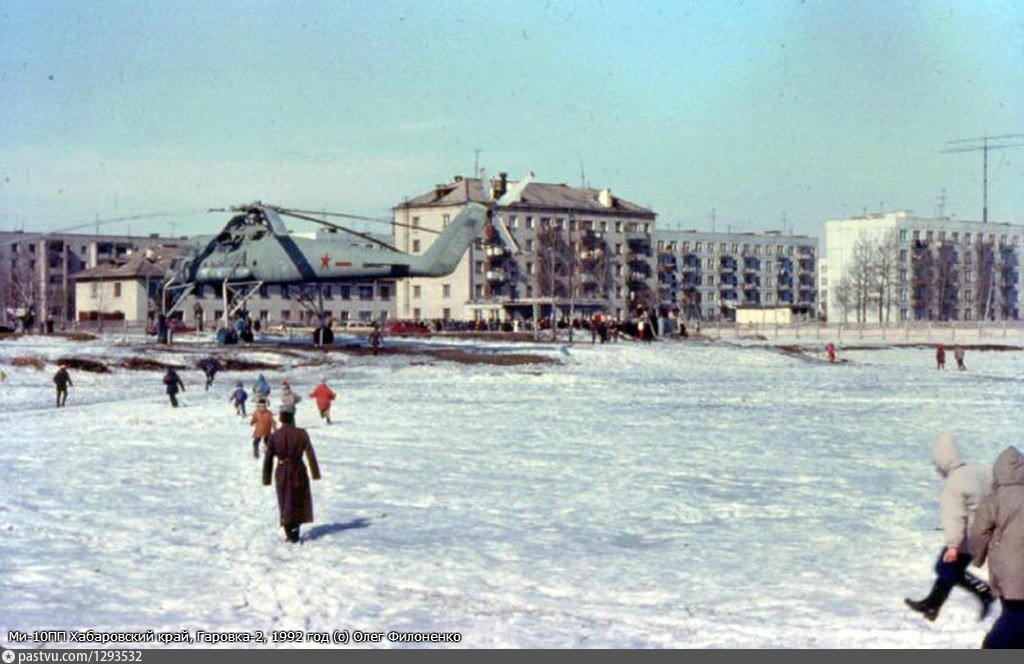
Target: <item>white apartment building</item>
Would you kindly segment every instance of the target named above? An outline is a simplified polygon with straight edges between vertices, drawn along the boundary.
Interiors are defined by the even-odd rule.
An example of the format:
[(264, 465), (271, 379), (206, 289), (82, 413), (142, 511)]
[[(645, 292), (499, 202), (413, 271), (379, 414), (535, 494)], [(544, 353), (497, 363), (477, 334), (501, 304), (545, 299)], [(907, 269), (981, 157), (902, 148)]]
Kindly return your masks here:
[(660, 301), (663, 309), (677, 310), (684, 319), (735, 320), (736, 307), (790, 307), (797, 316), (813, 317), (817, 314), (818, 288), (816, 281), (818, 246), (818, 238), (801, 235), (783, 235), (779, 232), (700, 232), (693, 230), (657, 231), (658, 277)]
[[(408, 278), (397, 283), (396, 317), (420, 320), (468, 320), (500, 322), (554, 315), (561, 319), (587, 316), (599, 310), (620, 317), (638, 308), (656, 306), (654, 242), (656, 214), (651, 210), (612, 195), (610, 191), (533, 182), (519, 189), (502, 174), (491, 182), (460, 176), (394, 208), (396, 248), (414, 254), (423, 254), (444, 227), (470, 201), (486, 203), (509, 192), (519, 193), (496, 208), (492, 220), (451, 275), (439, 278)], [(492, 189), (493, 197), (484, 191), (484, 185)]]
[(826, 276), (829, 285), (828, 320), (840, 322), (866, 322), (918, 320), (999, 320), (1020, 318), (1022, 298), (1020, 264), (1024, 233), (1024, 226), (1001, 223), (987, 223), (940, 218), (918, 218), (907, 210), (826, 221), (825, 251), (828, 259)]

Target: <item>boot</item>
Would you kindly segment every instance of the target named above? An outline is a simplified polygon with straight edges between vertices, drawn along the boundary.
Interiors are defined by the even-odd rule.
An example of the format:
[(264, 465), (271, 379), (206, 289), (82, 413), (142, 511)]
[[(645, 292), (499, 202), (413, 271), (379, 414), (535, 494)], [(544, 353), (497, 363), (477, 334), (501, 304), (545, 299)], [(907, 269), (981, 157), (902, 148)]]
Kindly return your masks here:
[(963, 580), (957, 584), (973, 594), (979, 599), (981, 606), (979, 616), (979, 621), (984, 620), (989, 613), (994, 600), (990, 587), (985, 581), (969, 573), (965, 573)]
[(934, 621), (937, 617), (942, 606), (950, 593), (952, 586), (938, 578), (935, 582), (931, 591), (927, 597), (921, 600), (913, 600), (909, 598), (905, 598), (906, 605), (915, 611), (920, 612), (928, 621)]
[(285, 528), (288, 542), (295, 543), (299, 542), (299, 535), (300, 525), (290, 525)]

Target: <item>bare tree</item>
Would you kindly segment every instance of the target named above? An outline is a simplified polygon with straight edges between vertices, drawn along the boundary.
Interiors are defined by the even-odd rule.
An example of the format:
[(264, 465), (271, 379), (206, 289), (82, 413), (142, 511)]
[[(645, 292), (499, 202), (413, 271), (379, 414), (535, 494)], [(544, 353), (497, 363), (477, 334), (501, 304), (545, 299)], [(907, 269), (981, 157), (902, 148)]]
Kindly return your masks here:
[(893, 303), (899, 296), (899, 261), (900, 243), (898, 229), (892, 229), (875, 242), (871, 258), (872, 268), (871, 272), (874, 279), (874, 295), (879, 322), (891, 320)]
[(849, 276), (857, 322), (862, 323), (866, 321), (868, 308), (873, 301), (875, 293), (875, 255), (876, 251), (873, 243), (865, 237), (861, 237), (854, 245), (850, 267), (847, 272)]
[(848, 274), (843, 276), (837, 284), (832, 288), (831, 293), (834, 302), (839, 310), (841, 316), (844, 323), (848, 322), (848, 318), (850, 310), (855, 308), (854, 286), (851, 278)]

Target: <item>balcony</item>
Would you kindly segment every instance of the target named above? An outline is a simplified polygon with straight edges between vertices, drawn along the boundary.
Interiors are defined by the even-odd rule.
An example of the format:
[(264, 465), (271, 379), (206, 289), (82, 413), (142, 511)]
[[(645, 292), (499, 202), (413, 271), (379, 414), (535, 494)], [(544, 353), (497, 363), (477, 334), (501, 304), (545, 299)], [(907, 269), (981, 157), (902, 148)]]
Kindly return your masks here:
[(505, 246), (501, 244), (491, 244), (486, 247), (486, 255), (491, 258), (503, 258), (508, 257), (509, 253)]
[(486, 278), (488, 282), (497, 283), (508, 281), (508, 271), (501, 269), (494, 269), (486, 271)]

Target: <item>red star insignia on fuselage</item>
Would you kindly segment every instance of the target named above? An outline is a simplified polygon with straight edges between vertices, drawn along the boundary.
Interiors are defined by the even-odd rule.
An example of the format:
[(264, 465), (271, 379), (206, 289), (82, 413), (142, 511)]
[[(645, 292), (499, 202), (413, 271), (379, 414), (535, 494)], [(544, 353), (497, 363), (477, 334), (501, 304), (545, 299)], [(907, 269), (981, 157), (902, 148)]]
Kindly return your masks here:
[(323, 268), (325, 268), (329, 267), (330, 261), (330, 257), (325, 251), (325, 255), (321, 258), (321, 263)]

